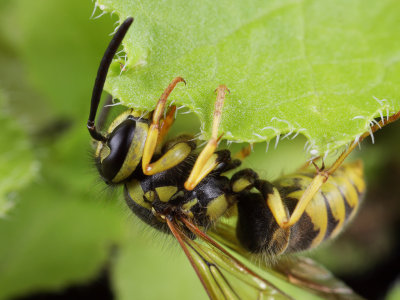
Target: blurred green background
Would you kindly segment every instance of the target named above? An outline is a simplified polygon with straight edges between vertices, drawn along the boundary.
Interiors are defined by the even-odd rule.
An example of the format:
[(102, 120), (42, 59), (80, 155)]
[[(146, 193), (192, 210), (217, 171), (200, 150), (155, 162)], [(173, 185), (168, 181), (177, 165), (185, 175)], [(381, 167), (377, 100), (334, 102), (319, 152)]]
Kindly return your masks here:
[[(0, 120), (2, 130), (0, 143), (0, 299), (76, 298), (80, 295), (121, 299), (205, 299), (206, 296), (189, 264), (174, 241), (141, 224), (126, 208), (121, 196), (121, 188), (109, 189), (99, 178), (92, 159), (90, 140), (86, 127), (91, 92), (98, 64), (110, 38), (116, 18), (107, 15), (95, 20), (90, 19), (94, 5), (91, 1), (67, 0), (54, 1), (2, 0), (0, 4)], [(399, 123), (377, 133), (374, 146), (368, 138), (356, 155), (362, 157), (366, 166), (369, 191), (364, 207), (347, 232), (331, 244), (309, 255), (321, 261), (358, 291), (371, 299), (382, 297), (394, 282), (400, 269), (398, 232), (399, 228), (400, 162)], [(270, 181), (281, 174), (292, 171), (305, 162), (304, 138), (299, 137), (294, 140), (280, 142), (275, 151), (273, 140), (266, 155), (265, 144), (256, 145), (254, 155), (245, 163)], [(177, 125), (196, 134), (199, 126), (193, 116), (179, 115)]]

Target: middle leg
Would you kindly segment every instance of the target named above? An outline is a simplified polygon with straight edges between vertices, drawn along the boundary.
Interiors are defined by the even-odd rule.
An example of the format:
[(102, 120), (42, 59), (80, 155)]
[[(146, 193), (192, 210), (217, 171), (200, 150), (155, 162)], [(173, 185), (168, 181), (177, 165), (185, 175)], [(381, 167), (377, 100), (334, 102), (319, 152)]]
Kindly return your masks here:
[(222, 110), (226, 94), (229, 91), (225, 85), (220, 85), (217, 89), (217, 98), (215, 104), (213, 116), (212, 135), (210, 139), (205, 147), (198, 156), (194, 166), (187, 180), (184, 185), (186, 190), (193, 190), (202, 179), (207, 176), (210, 172), (214, 170), (219, 163), (218, 159), (218, 155), (214, 155), (214, 153), (222, 136), (218, 137), (218, 130), (221, 122), (222, 114)]
[(243, 169), (232, 176), (231, 183), (232, 190), (236, 193), (240, 193), (244, 191), (250, 191), (253, 187), (257, 189), (266, 203), (274, 218), (278, 225), (283, 228), (285, 223), (287, 223), (289, 219), (288, 211), (283, 202), (279, 190), (271, 183), (265, 180), (259, 179), (258, 174), (254, 171), (250, 169)]
[(152, 120), (148, 133), (144, 147), (142, 161), (142, 169), (144, 174), (148, 175), (152, 175), (170, 168), (176, 165), (186, 158), (191, 151), (190, 147), (186, 147), (185, 144), (178, 146), (175, 152), (167, 160), (169, 164), (165, 164), (166, 159), (165, 155), (155, 162), (151, 163), (152, 158), (155, 152), (161, 148), (162, 141), (168, 131), (174, 120), (175, 107), (173, 106), (170, 110), (165, 119), (163, 119), (160, 127), (160, 121), (164, 113), (167, 99), (169, 95), (179, 82), (185, 82), (183, 78), (177, 76), (169, 85), (160, 98), (153, 113)]

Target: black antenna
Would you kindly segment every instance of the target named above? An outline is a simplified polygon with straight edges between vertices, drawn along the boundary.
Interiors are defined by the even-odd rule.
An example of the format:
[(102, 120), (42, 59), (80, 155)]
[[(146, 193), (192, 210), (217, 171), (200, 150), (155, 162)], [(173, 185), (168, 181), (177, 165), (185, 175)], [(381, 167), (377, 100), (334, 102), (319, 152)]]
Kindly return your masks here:
[(108, 71), (112, 60), (117, 50), (126, 34), (134, 19), (131, 16), (122, 23), (113, 37), (106, 50), (99, 66), (92, 94), (90, 112), (88, 120), (87, 125), (89, 132), (94, 139), (100, 141), (106, 141), (106, 137), (96, 130), (95, 123), (95, 119), (101, 96)]

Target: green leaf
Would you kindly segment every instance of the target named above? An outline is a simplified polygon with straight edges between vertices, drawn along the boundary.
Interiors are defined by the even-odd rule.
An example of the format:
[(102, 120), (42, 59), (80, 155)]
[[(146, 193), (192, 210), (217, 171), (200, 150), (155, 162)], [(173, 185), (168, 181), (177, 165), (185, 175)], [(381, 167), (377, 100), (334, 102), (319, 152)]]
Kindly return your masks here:
[(14, 121), (7, 113), (4, 106), (4, 97), (0, 89), (0, 125), (2, 133), (0, 135), (0, 166), (0, 219), (6, 216), (7, 212), (14, 206), (16, 201), (18, 198), (18, 191), (25, 187), (34, 177), (37, 173), (38, 167), (38, 162), (34, 159), (33, 150), (28, 137), (18, 122)]
[(135, 21), (124, 42), (128, 59), (123, 72), (120, 66), (122, 59), (112, 65), (106, 86), (106, 90), (125, 105), (139, 109), (152, 110), (163, 90), (174, 77), (183, 76), (187, 82), (187, 86), (179, 85), (171, 95), (171, 100), (188, 107), (198, 115), (202, 123), (204, 137), (209, 136), (212, 120), (213, 104), (215, 100), (214, 90), (220, 84), (226, 84), (231, 92), (227, 97), (220, 130), (228, 140), (255, 142), (266, 140), (289, 133), (305, 135), (309, 141), (308, 151), (313, 155), (322, 154), (346, 144), (368, 129), (373, 118), (393, 113), (400, 108), (399, 85), (400, 66), (399, 59), (400, 43), (398, 37), (400, 2), (393, 0), (376, 1), (372, 0), (310, 1), (287, 0), (283, 1), (188, 1), (178, 0), (162, 1), (98, 0), (96, 4), (104, 11), (116, 13), (122, 20), (133, 15)]

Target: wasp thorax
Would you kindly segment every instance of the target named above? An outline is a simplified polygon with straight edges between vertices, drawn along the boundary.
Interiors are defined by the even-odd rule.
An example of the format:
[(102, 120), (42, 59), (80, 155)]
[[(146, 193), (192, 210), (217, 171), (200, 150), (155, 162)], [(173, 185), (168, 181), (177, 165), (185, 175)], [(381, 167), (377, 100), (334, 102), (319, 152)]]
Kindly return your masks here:
[(143, 153), (144, 144), (147, 136), (148, 126), (147, 122), (139, 120), (127, 111), (119, 116), (110, 126), (106, 140), (98, 143), (96, 154), (97, 165), (102, 178), (108, 183), (118, 183), (123, 181), (129, 177), (134, 172), (142, 157)]

